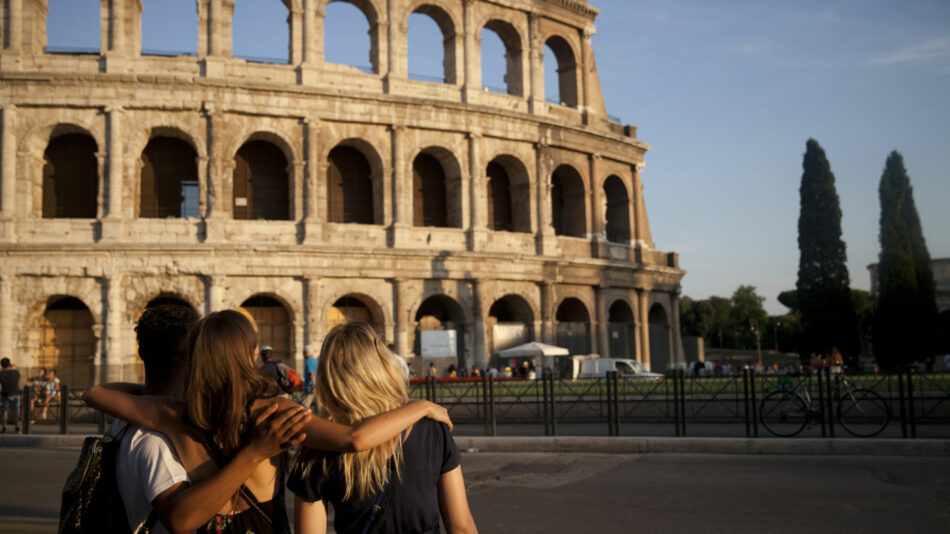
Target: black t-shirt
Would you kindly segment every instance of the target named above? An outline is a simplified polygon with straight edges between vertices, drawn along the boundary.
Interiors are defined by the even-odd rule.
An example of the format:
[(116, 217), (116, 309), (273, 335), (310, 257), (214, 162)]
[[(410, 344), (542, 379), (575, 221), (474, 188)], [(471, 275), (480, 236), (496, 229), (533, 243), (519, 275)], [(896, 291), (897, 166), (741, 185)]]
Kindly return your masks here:
[[(438, 530), (440, 515), (438, 496), (438, 483), (441, 475), (454, 469), (460, 465), (461, 457), (457, 447), (445, 424), (429, 419), (423, 419), (414, 425), (403, 446), (403, 460), (400, 479), (391, 480), (381, 504), (382, 510), (376, 517), (371, 532), (425, 533)], [(303, 465), (299, 462), (292, 470), (286, 487), (308, 502), (323, 500), (332, 504), (335, 514), (334, 526), (337, 534), (360, 533), (367, 519), (377, 495), (373, 494), (361, 499), (342, 502), (345, 486), (343, 476), (324, 476), (321, 460), (325, 457), (335, 456), (341, 453), (322, 452), (316, 454), (316, 461), (307, 479), (302, 478)]]
[(2, 394), (5, 396), (15, 395), (20, 393), (20, 375), (19, 370), (9, 368), (0, 371), (0, 390), (2, 390)]

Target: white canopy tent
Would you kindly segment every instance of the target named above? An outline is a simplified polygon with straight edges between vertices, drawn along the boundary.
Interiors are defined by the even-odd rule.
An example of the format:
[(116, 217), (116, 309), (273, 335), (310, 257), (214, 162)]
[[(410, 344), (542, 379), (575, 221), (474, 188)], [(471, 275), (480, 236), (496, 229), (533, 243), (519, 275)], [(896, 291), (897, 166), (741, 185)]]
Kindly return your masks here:
[(552, 356), (568, 356), (570, 353), (568, 349), (538, 342), (531, 342), (502, 350), (498, 353), (501, 358), (509, 358), (531, 356), (539, 357)]

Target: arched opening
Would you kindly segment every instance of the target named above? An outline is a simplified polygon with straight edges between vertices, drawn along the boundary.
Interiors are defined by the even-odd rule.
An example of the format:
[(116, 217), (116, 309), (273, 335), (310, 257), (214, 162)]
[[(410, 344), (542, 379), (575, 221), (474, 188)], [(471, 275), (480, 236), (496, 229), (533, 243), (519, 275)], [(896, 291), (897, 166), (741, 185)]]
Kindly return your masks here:
[(330, 222), (369, 224), (375, 224), (373, 182), (370, 163), (363, 153), (351, 146), (337, 146), (329, 152), (327, 177), (328, 181), (328, 213)]
[(146, 306), (145, 309), (154, 308), (160, 306), (180, 306), (189, 308), (197, 312), (191, 304), (184, 300), (178, 297), (169, 295), (162, 295), (149, 301)]
[(566, 298), (559, 306), (556, 313), (556, 344), (561, 347), (566, 348), (570, 351), (571, 356), (578, 355), (586, 355), (590, 353), (590, 316), (585, 305), (578, 298)]
[(384, 332), (384, 328), (382, 315), (377, 304), (369, 299), (351, 294), (342, 297), (336, 300), (327, 315), (327, 331), (338, 325), (356, 321), (369, 323), (381, 336)]
[(517, 295), (507, 295), (494, 302), (490, 308), (486, 323), (489, 336), (488, 345), (492, 356), (496, 356), (499, 351), (525, 343), (529, 342), (534, 340), (533, 324), (534, 318), (530, 305), (521, 297)]
[(40, 321), (41, 341), (38, 365), (50, 369), (55, 369), (61, 383), (73, 388), (86, 388), (93, 385), (96, 339), (93, 329), (94, 319), (88, 307), (79, 299), (71, 296), (54, 296), (49, 299)]
[(352, 66), (366, 73), (378, 73), (378, 62), (376, 57), (377, 43), (376, 15), (367, 1), (332, 0), (325, 8), (324, 27), (324, 54), (325, 62)]
[[(511, 24), (498, 20), (492, 20), (485, 24), (480, 33), (481, 37), (480, 51), (482, 74), (482, 83), (485, 90), (517, 96), (524, 96), (522, 76), (522, 50), (521, 39), (517, 31)], [(501, 74), (501, 82), (497, 81)], [(500, 41), (501, 47), (497, 46)], [(504, 62), (500, 61), (503, 56)]]
[(97, 214), (99, 179), (97, 152), (97, 144), (91, 136), (78, 133), (70, 133), (52, 138), (44, 154), (42, 217), (47, 218), (95, 218)]
[(670, 330), (667, 313), (663, 307), (659, 304), (654, 304), (651, 308), (648, 314), (650, 342), (650, 370), (653, 372), (665, 372), (669, 367), (670, 361)]
[(144, 0), (141, 21), (141, 54), (146, 55), (176, 56), (183, 55), (196, 56), (198, 51), (198, 20), (196, 4), (193, 0)]
[(293, 333), (292, 316), (281, 302), (271, 296), (259, 294), (249, 298), (242, 303), (240, 308), (252, 319), (257, 330), (259, 346), (271, 346), (273, 350), (273, 357), (293, 366)]
[(610, 306), (608, 313), (608, 334), (609, 356), (615, 358), (627, 358), (636, 359), (636, 333), (634, 315), (629, 305), (624, 300), (618, 300)]
[[(100, 53), (100, 0), (47, 0), (48, 11), (46, 15), (46, 53), (95, 54)], [(7, 14), (3, 25), (5, 31), (9, 27), (9, 19)], [(21, 10), (33, 9), (32, 5), (24, 3)], [(10, 2), (4, 2), (4, 8), (8, 6)], [(4, 38), (8, 39), (4, 30)]]
[(232, 56), (253, 62), (274, 63), (289, 63), (291, 51), (290, 34), (290, 13), (286, 4), (291, 0), (284, 0), (280, 2), (271, 1), (262, 9), (259, 2), (239, 1), (235, 3), (232, 21)]
[(606, 237), (608, 241), (619, 243), (630, 243), (630, 234), (629, 199), (626, 188), (621, 179), (615, 176), (610, 176), (604, 183), (604, 193), (606, 201)]
[(555, 234), (576, 237), (586, 237), (586, 194), (583, 180), (578, 172), (572, 167), (568, 165), (559, 165), (552, 175), (552, 188), (551, 192), (552, 206), (552, 218)]
[(497, 231), (505, 231), (531, 233), (530, 206), (530, 182), (525, 168), (516, 158), (509, 156), (499, 156), (490, 162), (486, 171), (488, 177), (487, 190), (487, 223), (489, 229)]
[(410, 79), (439, 83), (456, 84), (455, 45), (456, 38), (454, 25), (448, 14), (441, 8), (434, 5), (426, 4), (417, 8), (408, 18), (407, 46), (408, 54), (408, 75)]
[(577, 84), (577, 67), (574, 53), (566, 40), (559, 36), (551, 36), (544, 44), (544, 54), (545, 96), (547, 101), (556, 104), (574, 108), (578, 107)]
[(180, 139), (169, 137), (156, 137), (150, 140), (143, 152), (140, 191), (139, 216), (143, 218), (181, 218), (198, 216), (198, 188), (197, 155), (193, 147)]
[(460, 305), (452, 298), (442, 295), (433, 295), (424, 300), (417, 311), (415, 317), (416, 324), (414, 346), (414, 352), (425, 359), (426, 366), (431, 361), (441, 368), (450, 364), (458, 365), (461, 361), (463, 353), (463, 331), (464, 315)]
[(290, 182), (287, 159), (281, 150), (270, 142), (257, 140), (244, 143), (235, 156), (235, 166), (233, 174), (233, 215), (235, 219), (289, 220), (291, 216), (290, 199)]
[(427, 154), (418, 154), (413, 163), (413, 217), (415, 226), (430, 226), (443, 227), (447, 226), (445, 174), (438, 160)]

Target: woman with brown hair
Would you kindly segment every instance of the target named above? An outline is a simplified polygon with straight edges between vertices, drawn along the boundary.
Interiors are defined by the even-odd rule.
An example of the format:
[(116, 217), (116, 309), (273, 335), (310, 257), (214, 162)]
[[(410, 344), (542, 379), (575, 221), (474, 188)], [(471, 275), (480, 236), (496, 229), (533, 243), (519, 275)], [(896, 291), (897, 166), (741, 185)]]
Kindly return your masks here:
[[(254, 423), (274, 409), (299, 411), (282, 419), (284, 428), (295, 430), (305, 418), (304, 434), (288, 440), (287, 447), (302, 441), (305, 446), (324, 450), (359, 451), (386, 442), (421, 418), (432, 417), (447, 421), (446, 411), (433, 403), (416, 402), (349, 426), (314, 417), (290, 400), (276, 398), (277, 386), (261, 374), (255, 366), (257, 334), (246, 317), (233, 309), (209, 314), (195, 325), (189, 337), (189, 355), (182, 401), (156, 397), (141, 397), (125, 393), (123, 385), (95, 386), (84, 395), (87, 404), (130, 423), (165, 434), (172, 442), (193, 484), (199, 484), (210, 479), (240, 452), (249, 439)], [(284, 454), (256, 464), (236, 491), (219, 492), (213, 499), (183, 501), (170, 517), (172, 524), (165, 524), (172, 532), (232, 532), (245, 533), (290, 532), (283, 504), (282, 462)]]

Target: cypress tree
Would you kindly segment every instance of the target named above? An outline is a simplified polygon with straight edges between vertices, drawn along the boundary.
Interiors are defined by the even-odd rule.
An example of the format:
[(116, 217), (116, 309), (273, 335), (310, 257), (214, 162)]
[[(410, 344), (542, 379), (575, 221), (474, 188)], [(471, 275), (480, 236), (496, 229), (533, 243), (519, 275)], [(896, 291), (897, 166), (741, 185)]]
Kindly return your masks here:
[(835, 347), (839, 350), (849, 367), (856, 367), (858, 352), (856, 321), (850, 301), (850, 280), (846, 264), (846, 247), (841, 236), (841, 211), (833, 174), (824, 151), (816, 140), (810, 138), (806, 144), (800, 190), (800, 215), (798, 223), (798, 241), (800, 256), (797, 284), (797, 305), (803, 329), (799, 345), (800, 355), (805, 362), (814, 354), (830, 357)]
[(935, 286), (928, 252), (914, 201), (912, 188), (901, 155), (895, 150), (887, 158), (879, 188), (881, 211), (879, 236), (881, 247), (878, 270), (878, 291), (872, 336), (875, 356), (881, 367), (892, 369), (898, 365), (932, 358), (936, 327)]

